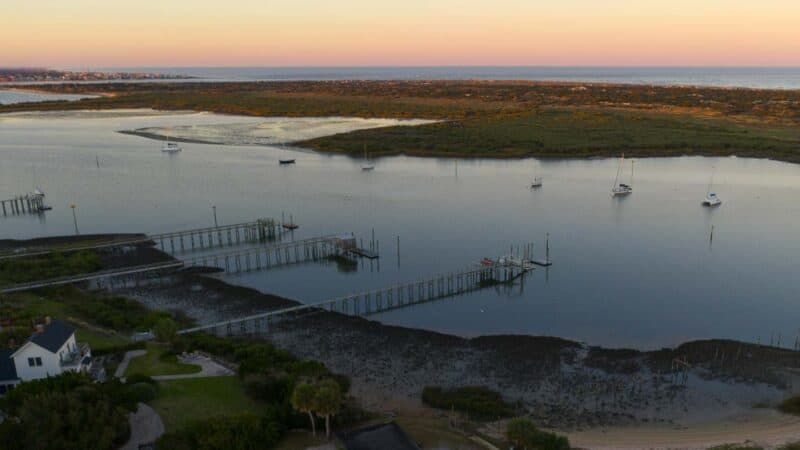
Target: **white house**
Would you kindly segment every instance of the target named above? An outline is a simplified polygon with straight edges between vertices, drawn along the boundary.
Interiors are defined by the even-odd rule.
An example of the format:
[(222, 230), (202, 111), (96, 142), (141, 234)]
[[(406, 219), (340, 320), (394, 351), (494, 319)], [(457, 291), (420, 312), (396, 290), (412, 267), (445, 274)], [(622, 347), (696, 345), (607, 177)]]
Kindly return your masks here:
[(64, 322), (57, 320), (52, 320), (48, 317), (43, 325), (37, 325), (36, 330), (23, 345), (15, 349), (0, 349), (0, 396), (20, 382), (55, 376), (67, 371), (88, 371), (91, 365), (91, 351), (86, 343), (77, 344), (75, 337), (76, 328)]

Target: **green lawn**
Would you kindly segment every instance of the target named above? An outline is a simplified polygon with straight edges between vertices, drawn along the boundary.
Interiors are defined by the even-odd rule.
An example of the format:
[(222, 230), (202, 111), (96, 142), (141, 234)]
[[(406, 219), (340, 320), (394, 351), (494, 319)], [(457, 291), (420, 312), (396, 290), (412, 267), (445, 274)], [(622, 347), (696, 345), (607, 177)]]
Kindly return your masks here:
[(148, 343), (147, 348), (147, 352), (145, 355), (131, 359), (124, 375), (129, 376), (134, 374), (138, 374), (151, 376), (164, 375), (189, 374), (200, 372), (201, 367), (196, 365), (180, 363), (174, 355), (162, 356), (167, 350), (157, 344), (152, 343)]
[(168, 432), (179, 429), (192, 421), (218, 416), (249, 412), (258, 413), (260, 409), (258, 403), (247, 397), (242, 384), (238, 377), (212, 377), (208, 378), (193, 378), (164, 381), (160, 382), (160, 395), (150, 404), (160, 415)]
[(130, 343), (130, 340), (122, 336), (110, 334), (102, 334), (98, 331), (81, 328), (76, 333), (76, 340), (79, 342), (87, 342), (92, 350), (97, 350), (124, 345)]
[(360, 155), (365, 144), (373, 155), (409, 154), (423, 156), (445, 156), (518, 157), (532, 155), (547, 157), (572, 157), (617, 156), (623, 151), (632, 156), (668, 156), (688, 154), (766, 157), (800, 162), (800, 136), (795, 129), (783, 126), (747, 124), (719, 118), (707, 118), (687, 115), (597, 108), (544, 108), (540, 110), (458, 122), (446, 122), (410, 127), (391, 127), (363, 130), (313, 139), (297, 144), (323, 151)]

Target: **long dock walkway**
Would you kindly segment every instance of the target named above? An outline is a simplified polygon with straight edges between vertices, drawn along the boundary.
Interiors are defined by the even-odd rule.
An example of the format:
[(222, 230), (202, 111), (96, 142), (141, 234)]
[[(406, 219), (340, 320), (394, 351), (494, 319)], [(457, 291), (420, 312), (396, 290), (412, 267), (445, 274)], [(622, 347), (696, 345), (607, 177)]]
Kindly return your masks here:
[(510, 283), (531, 269), (509, 264), (496, 264), (492, 266), (481, 266), (462, 271), (445, 274), (422, 280), (403, 283), (336, 298), (313, 304), (306, 304), (180, 330), (178, 334), (185, 334), (204, 331), (219, 335), (254, 334), (269, 332), (274, 325), (284, 320), (294, 318), (306, 313), (325, 311), (354, 316), (365, 316), (459, 295), (504, 283)]
[(43, 287), (52, 286), (64, 285), (112, 277), (129, 276), (150, 272), (169, 270), (183, 267), (183, 262), (179, 261), (168, 261), (159, 263), (113, 269), (43, 280), (0, 287), (0, 293), (5, 294), (24, 291)]
[(125, 267), (32, 282), (0, 287), (0, 293), (12, 293), (49, 286), (72, 284), (80, 282), (105, 279), (112, 280), (109, 284), (113, 288), (113, 278), (133, 278), (160, 272), (170, 273), (175, 270), (196, 267), (213, 267), (228, 272), (236, 272), (267, 269), (278, 266), (322, 259), (341, 254), (348, 250), (342, 243), (341, 235), (331, 235), (281, 243), (260, 247), (255, 247), (221, 253), (199, 256), (183, 260), (175, 260), (138, 266)]
[(114, 239), (97, 241), (81, 245), (63, 245), (12, 253), (0, 254), (0, 259), (9, 259), (30, 256), (41, 256), (57, 252), (69, 252), (87, 250), (97, 250), (105, 248), (147, 243), (151, 242), (160, 247), (161, 250), (171, 254), (182, 252), (237, 245), (250, 242), (279, 240), (282, 233), (278, 224), (274, 219), (262, 218), (254, 221), (220, 226), (192, 229), (145, 236), (129, 239)]

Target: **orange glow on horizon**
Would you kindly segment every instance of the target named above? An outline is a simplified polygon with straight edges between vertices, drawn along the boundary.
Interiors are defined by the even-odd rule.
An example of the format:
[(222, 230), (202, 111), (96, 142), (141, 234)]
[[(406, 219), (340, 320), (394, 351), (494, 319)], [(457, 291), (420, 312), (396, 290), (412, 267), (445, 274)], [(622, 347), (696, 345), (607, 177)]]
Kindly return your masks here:
[(556, 2), (509, 0), (368, 1), (364, 0), (298, 0), (291, 2), (244, 0), (215, 1), (207, 0), (144, 0), (121, 4), (96, 0), (4, 0), (0, 13), (0, 66), (97, 67), (130, 66), (336, 66), (359, 65), (746, 65), (789, 66), (800, 65), (800, 2), (793, 0), (647, 0), (561, 0)]

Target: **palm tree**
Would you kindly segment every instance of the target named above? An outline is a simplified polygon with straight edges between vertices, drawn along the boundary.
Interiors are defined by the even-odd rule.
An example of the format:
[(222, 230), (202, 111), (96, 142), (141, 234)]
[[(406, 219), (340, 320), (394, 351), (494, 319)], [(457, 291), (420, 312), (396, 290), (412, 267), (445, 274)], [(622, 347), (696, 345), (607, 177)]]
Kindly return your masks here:
[(317, 394), (317, 390), (313, 385), (306, 383), (301, 383), (296, 386), (293, 391), (291, 397), (291, 405), (299, 412), (308, 414), (312, 428), (312, 435), (316, 437), (316, 430), (313, 412), (315, 408), (315, 401)]
[(326, 430), (326, 435), (329, 440), (330, 437), (330, 418), (339, 412), (342, 399), (341, 391), (339, 386), (333, 379), (326, 379), (319, 384), (314, 399), (314, 409), (316, 413), (325, 418)]

